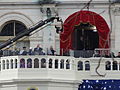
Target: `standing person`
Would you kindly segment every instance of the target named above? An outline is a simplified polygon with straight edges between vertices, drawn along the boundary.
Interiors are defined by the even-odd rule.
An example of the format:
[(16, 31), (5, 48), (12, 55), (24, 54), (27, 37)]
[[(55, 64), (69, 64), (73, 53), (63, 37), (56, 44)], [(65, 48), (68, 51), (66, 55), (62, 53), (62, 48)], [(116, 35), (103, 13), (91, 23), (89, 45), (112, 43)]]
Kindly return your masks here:
[(19, 55), (20, 51), (19, 52), (18, 48), (15, 47), (14, 51), (12, 52), (14, 56), (15, 55)]
[(115, 58), (114, 52), (111, 52), (110, 54), (110, 58)]
[(28, 53), (30, 55), (34, 55), (34, 51), (33, 51), (32, 47), (30, 47)]
[(34, 54), (37, 55), (43, 55), (42, 49), (43, 50), (40, 46), (39, 43), (35, 49), (34, 47)]
[(27, 53), (26, 47), (23, 47), (23, 50), (20, 51), (20, 55), (27, 55), (28, 51)]
[(93, 57), (100, 57), (101, 56), (99, 51), (95, 51), (93, 55)]
[(50, 50), (53, 56), (54, 54), (55, 56), (55, 52), (56, 52), (51, 45)]

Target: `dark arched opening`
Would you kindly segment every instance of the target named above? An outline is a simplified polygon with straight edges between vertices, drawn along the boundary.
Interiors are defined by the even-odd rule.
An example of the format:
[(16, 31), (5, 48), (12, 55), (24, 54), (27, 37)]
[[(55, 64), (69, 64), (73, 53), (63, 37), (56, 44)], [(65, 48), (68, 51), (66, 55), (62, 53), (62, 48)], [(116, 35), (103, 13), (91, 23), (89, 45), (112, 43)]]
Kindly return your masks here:
[[(14, 20), (10, 20), (12, 21), (9, 21), (5, 23), (4, 22), (4, 26), (3, 24), (2, 27), (0, 31), (0, 36), (1, 40), (0, 38), (0, 44), (4, 43), (5, 41), (6, 43), (6, 40), (10, 39), (19, 35), (19, 34), (24, 32), (28, 30), (26, 26), (26, 25), (19, 21)], [(25, 38), (27, 39), (21, 40), (16, 41), (16, 43), (13, 48), (15, 49), (18, 48), (16, 49), (21, 49), (25, 46), (28, 50), (29, 49), (29, 45), (30, 43), (29, 38)], [(25, 35), (28, 36), (30, 35)]]
[(73, 34), (73, 42), (72, 40), (73, 45), (72, 45), (75, 51), (76, 50), (94, 50), (94, 49), (99, 47), (99, 36), (95, 26), (90, 24), (91, 23), (80, 23), (80, 25), (75, 26), (75, 28)]
[(89, 57), (93, 56), (93, 55), (95, 48), (98, 48), (99, 46), (99, 37), (96, 26), (93, 25), (88, 22), (86, 23), (80, 23), (80, 24), (75, 26), (74, 29), (72, 36), (73, 37), (72, 40), (72, 47), (74, 51), (74, 56), (77, 57)]
[(107, 70), (111, 70), (111, 62), (110, 61), (106, 61), (105, 64), (105, 69)]
[(18, 21), (13, 20), (11, 21), (6, 22), (2, 29), (0, 33), (0, 36), (15, 36), (22, 32), (25, 32), (23, 31), (27, 30), (26, 26), (22, 23)]

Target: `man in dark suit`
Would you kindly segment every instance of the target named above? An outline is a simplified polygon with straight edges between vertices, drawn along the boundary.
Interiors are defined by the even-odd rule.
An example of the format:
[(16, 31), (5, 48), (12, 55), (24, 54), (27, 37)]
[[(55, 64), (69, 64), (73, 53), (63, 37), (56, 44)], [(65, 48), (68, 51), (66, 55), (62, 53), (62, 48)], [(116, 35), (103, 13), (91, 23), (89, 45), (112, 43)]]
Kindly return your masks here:
[(52, 54), (53, 55), (54, 55), (56, 51), (54, 50), (52, 46), (51, 45), (50, 50)]
[(40, 47), (39, 43), (35, 49), (34, 47), (34, 54), (37, 55), (43, 55), (43, 51), (41, 50), (44, 50)]

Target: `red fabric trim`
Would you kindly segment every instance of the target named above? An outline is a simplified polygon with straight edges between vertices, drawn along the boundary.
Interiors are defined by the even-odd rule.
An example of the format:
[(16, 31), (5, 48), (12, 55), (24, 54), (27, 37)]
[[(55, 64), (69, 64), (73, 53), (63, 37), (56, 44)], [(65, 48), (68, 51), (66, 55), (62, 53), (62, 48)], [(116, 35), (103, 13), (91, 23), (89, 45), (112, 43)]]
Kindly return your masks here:
[[(109, 43), (110, 37), (108, 37), (109, 32), (110, 30), (106, 22), (100, 15), (90, 11), (79, 11), (71, 15), (65, 20), (64, 25), (64, 30), (62, 34), (60, 36), (60, 48), (62, 53), (64, 51), (65, 52), (70, 49), (74, 49), (72, 47), (72, 35), (74, 28), (74, 26), (80, 24), (80, 22), (86, 23), (87, 22), (92, 23), (90, 24), (95, 25), (98, 31), (99, 37), (99, 48), (109, 48)], [(107, 42), (105, 41), (108, 40)]]

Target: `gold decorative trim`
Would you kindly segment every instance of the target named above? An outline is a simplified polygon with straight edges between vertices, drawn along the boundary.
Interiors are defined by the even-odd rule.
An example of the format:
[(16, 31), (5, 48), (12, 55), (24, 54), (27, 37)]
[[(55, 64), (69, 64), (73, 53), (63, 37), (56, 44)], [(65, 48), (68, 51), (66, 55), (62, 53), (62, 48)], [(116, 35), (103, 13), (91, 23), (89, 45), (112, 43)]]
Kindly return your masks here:
[(39, 89), (35, 87), (31, 87), (26, 90), (30, 90), (33, 89), (37, 90)]
[(92, 26), (95, 27), (93, 26), (97, 27), (89, 22), (81, 22), (77, 25), (74, 26), (76, 27), (81, 25), (79, 24), (85, 24), (90, 23), (88, 24)]

